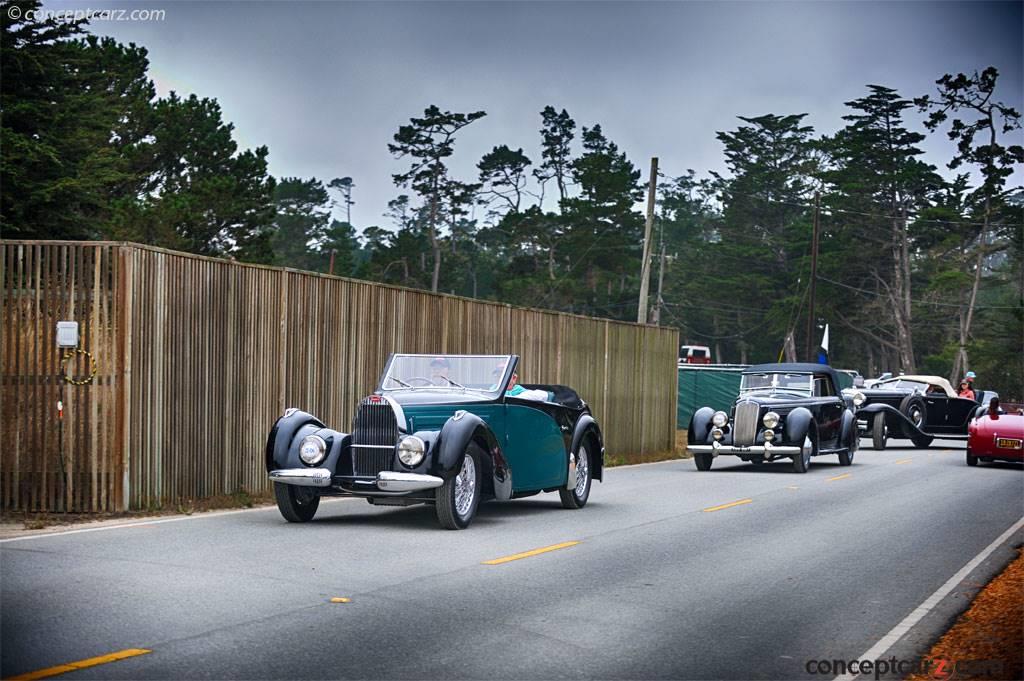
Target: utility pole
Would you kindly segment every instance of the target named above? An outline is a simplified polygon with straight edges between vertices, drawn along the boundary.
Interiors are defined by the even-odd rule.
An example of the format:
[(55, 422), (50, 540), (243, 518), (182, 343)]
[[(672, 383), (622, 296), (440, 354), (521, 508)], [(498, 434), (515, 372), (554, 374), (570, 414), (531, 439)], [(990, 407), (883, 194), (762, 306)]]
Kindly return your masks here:
[(652, 316), (652, 324), (660, 326), (660, 312), (662, 304), (662, 299), (663, 281), (665, 262), (666, 257), (664, 240), (662, 241), (659, 268), (658, 288), (656, 298), (656, 304)]
[(652, 157), (648, 196), (648, 201), (643, 248), (640, 289), (637, 323), (647, 323), (651, 248), (651, 235), (653, 224), (656, 199), (656, 193), (658, 162), (658, 157)]
[(813, 354), (814, 350), (815, 318), (815, 294), (819, 236), (820, 193), (816, 192), (813, 222), (811, 261), (811, 269), (809, 289), (809, 307), (807, 325), (806, 350), (806, 361), (815, 361)]

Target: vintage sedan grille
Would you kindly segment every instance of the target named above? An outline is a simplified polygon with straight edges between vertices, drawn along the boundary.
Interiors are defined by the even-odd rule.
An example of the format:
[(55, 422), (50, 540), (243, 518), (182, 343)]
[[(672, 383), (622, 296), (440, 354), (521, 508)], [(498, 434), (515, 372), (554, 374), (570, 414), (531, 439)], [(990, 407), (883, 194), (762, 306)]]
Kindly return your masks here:
[(368, 397), (362, 401), (357, 412), (353, 427), (352, 443), (354, 475), (375, 477), (379, 472), (391, 469), (399, 433), (396, 416), (389, 403), (380, 398)]
[(752, 401), (744, 401), (736, 404), (733, 426), (733, 442), (737, 445), (753, 445), (758, 427), (758, 418), (760, 411), (760, 405)]

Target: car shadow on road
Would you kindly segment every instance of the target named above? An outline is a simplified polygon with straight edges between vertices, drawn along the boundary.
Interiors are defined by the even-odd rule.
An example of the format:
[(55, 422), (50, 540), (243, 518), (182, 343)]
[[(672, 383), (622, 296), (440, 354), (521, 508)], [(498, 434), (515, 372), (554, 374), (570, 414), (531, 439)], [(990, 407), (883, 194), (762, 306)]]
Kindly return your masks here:
[[(345, 506), (345, 511), (341, 514), (317, 516), (313, 522), (318, 523), (348, 526), (439, 529), (434, 506), (424, 504), (405, 507), (375, 507), (367, 504), (363, 506)], [(503, 523), (523, 518), (555, 513), (568, 510), (562, 508), (558, 496), (554, 494), (547, 494), (534, 497), (502, 502), (492, 500), (481, 503), (471, 526)], [(587, 507), (602, 506), (600, 502), (590, 502)]]

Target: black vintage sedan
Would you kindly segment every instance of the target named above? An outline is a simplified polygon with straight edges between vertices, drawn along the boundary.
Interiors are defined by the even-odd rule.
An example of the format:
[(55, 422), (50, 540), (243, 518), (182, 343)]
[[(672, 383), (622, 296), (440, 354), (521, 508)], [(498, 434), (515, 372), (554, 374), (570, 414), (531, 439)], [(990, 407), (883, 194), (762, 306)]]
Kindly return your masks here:
[(604, 459), (603, 436), (588, 406), (573, 389), (559, 385), (515, 385), (518, 355), (427, 355), (397, 354), (391, 355), (376, 391), (361, 400), (349, 433), (330, 428), (311, 414), (289, 408), (270, 430), (265, 452), (266, 467), (282, 517), (291, 522), (311, 521), (323, 496), (357, 496), (379, 506), (433, 505), (440, 525), (447, 529), (466, 529), (483, 499), (506, 500), (546, 492), (558, 492), (563, 508), (580, 509), (587, 503), (593, 481), (602, 479)]
[(902, 375), (881, 381), (860, 391), (864, 400), (857, 413), (861, 434), (872, 436), (873, 449), (880, 450), (885, 448), (889, 437), (905, 437), (913, 442), (915, 447), (928, 447), (935, 437), (966, 440), (971, 419), (993, 398), (998, 398), (998, 394), (992, 391), (979, 391), (975, 399), (958, 397), (951, 384), (944, 378), (932, 375)]
[(792, 459), (793, 470), (798, 473), (807, 473), (812, 456), (836, 454), (841, 465), (851, 465), (858, 445), (858, 435), (854, 409), (854, 398), (841, 395), (836, 371), (826, 365), (803, 363), (757, 364), (745, 370), (741, 378), (740, 393), (730, 413), (705, 407), (695, 412), (689, 427), (687, 448), (693, 455), (698, 471), (708, 471), (717, 456), (730, 455), (757, 464), (784, 458)]

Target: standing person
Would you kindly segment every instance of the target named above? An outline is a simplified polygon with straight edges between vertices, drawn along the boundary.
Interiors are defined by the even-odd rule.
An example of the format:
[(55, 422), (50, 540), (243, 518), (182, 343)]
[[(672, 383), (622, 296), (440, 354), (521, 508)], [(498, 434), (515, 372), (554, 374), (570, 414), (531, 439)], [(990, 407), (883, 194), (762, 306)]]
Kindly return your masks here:
[(450, 369), (450, 363), (445, 357), (437, 357), (430, 361), (430, 370), (431, 374), (430, 379), (433, 385), (450, 385), (451, 381), (448, 376)]

